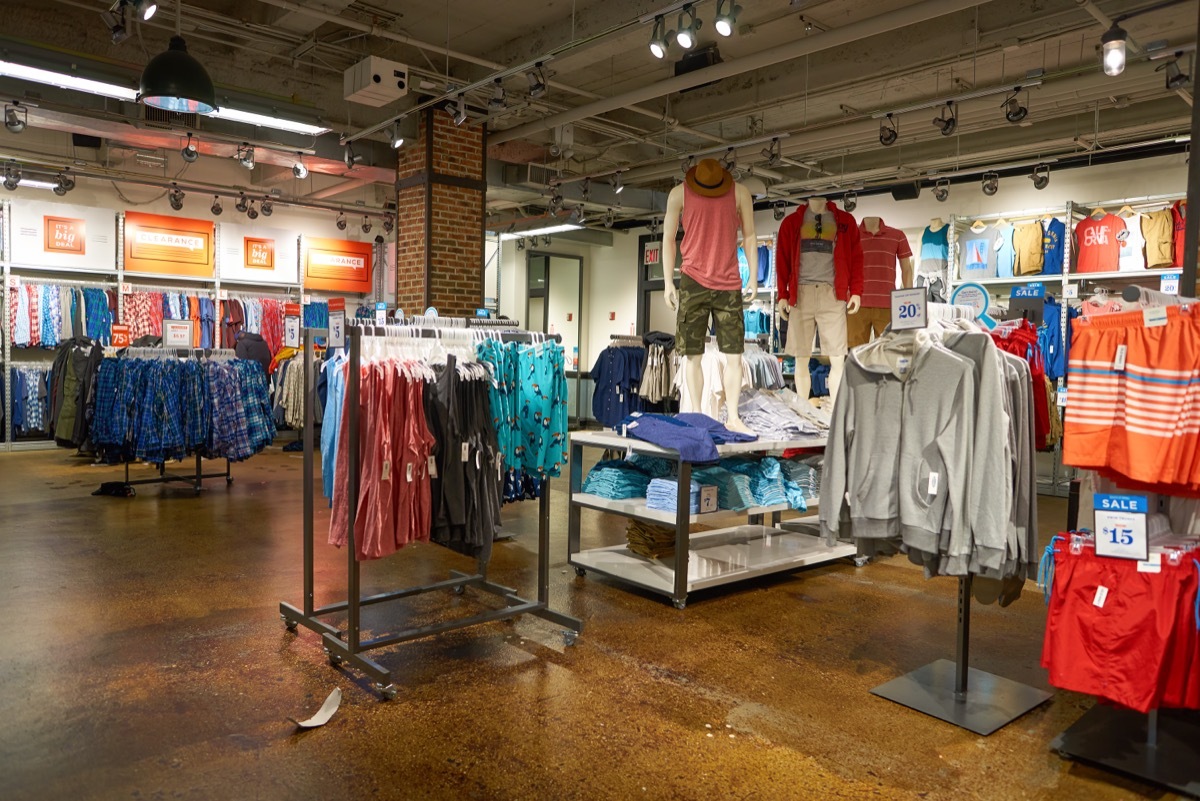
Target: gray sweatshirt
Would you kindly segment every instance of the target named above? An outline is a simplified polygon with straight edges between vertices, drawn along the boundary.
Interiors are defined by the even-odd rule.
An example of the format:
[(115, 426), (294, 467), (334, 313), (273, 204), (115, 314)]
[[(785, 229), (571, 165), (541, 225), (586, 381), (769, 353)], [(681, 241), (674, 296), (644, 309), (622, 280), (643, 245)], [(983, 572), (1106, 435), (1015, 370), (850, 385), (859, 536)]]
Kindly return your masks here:
[[(847, 359), (843, 381), (837, 397), (826, 451), (820, 501), (820, 520), (825, 536), (836, 536), (848, 520), (853, 537), (872, 539), (898, 538), (906, 547), (932, 554), (942, 551), (957, 564), (971, 560), (972, 540), (968, 515), (976, 401), (973, 363), (911, 334), (896, 334), (854, 350)], [(949, 533), (944, 550), (941, 546), (943, 529)]]

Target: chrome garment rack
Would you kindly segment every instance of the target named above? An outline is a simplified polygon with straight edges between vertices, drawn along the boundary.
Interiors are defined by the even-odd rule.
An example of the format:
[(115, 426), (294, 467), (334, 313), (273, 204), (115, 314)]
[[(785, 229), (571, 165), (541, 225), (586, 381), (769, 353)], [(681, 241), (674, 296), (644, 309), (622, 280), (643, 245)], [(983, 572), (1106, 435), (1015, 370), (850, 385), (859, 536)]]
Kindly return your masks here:
[[(361, 594), (361, 564), (357, 557), (355, 526), (361, 478), (359, 474), (359, 400), (361, 388), (362, 339), (386, 334), (387, 326), (348, 325), (345, 332), (349, 359), (345, 412), (349, 415), (347, 440), (340, 445), (348, 449), (348, 491), (350, 499), (345, 549), (347, 561), (347, 599), (318, 607), (314, 603), (314, 449), (313, 370), (314, 336), (326, 334), (325, 329), (305, 329), (303, 347), (304, 369), (304, 458), (303, 465), (304, 499), (303, 548), (304, 572), (304, 595), (302, 608), (281, 601), (279, 614), (288, 631), (295, 632), (301, 625), (320, 635), (331, 666), (349, 665), (369, 677), (384, 700), (394, 699), (398, 692), (391, 670), (366, 656), (367, 652), (480, 624), (532, 615), (564, 627), (565, 644), (573, 645), (584, 624), (578, 619), (549, 609), (550, 536), (549, 531), (549, 481), (544, 482), (539, 502), (537, 600), (525, 600), (513, 589), (489, 580), (486, 560), (479, 559), (474, 573), (451, 571), (449, 579), (365, 597)], [(363, 640), (360, 617), (364, 607), (443, 590), (462, 595), (468, 587), (499, 597), (506, 606), (457, 620), (408, 628), (393, 634)], [(496, 331), (502, 341), (538, 342), (553, 337), (525, 331)], [(419, 331), (422, 338), (438, 338), (445, 328), (406, 328), (413, 333)], [(320, 618), (345, 613), (348, 620), (344, 629), (326, 622)]]

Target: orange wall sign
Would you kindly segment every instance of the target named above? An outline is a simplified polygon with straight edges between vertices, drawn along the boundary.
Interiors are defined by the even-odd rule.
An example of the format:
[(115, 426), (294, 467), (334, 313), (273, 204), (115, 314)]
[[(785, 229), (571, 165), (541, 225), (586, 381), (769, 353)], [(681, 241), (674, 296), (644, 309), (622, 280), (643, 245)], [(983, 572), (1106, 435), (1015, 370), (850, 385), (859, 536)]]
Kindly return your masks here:
[(309, 237), (304, 237), (304, 284), (306, 289), (368, 293), (372, 291), (372, 274), (373, 252), (372, 243)]
[(45, 234), (44, 249), (46, 253), (65, 253), (77, 255), (86, 255), (86, 224), (84, 220), (46, 215), (43, 217)]
[(275, 267), (275, 241), (272, 239), (244, 237), (244, 264), (246, 268), (273, 271)]
[(124, 241), (125, 271), (130, 272), (154, 273), (208, 277), (214, 276), (214, 223), (210, 220), (197, 220), (135, 212), (126, 212)]

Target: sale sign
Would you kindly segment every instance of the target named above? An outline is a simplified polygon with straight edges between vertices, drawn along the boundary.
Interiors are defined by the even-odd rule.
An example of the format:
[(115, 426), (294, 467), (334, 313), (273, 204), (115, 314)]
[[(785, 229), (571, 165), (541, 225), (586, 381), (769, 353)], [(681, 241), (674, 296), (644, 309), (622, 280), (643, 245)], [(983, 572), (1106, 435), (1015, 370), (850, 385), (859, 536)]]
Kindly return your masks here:
[(244, 264), (246, 268), (253, 269), (273, 271), (275, 267), (275, 243), (273, 239), (244, 237)]
[(214, 223), (210, 220), (199, 220), (127, 211), (125, 217), (125, 272), (136, 272), (209, 277), (214, 276)]
[(86, 220), (80, 219), (45, 215), (43, 219), (44, 225), (44, 250), (48, 253), (67, 253), (81, 256), (86, 254)]
[(307, 289), (354, 292), (364, 294), (372, 291), (373, 246), (371, 242), (361, 242), (310, 237), (303, 239), (304, 284)]
[(130, 346), (130, 326), (123, 324), (113, 324), (111, 329), (112, 333), (111, 340), (112, 346), (116, 348), (125, 348)]

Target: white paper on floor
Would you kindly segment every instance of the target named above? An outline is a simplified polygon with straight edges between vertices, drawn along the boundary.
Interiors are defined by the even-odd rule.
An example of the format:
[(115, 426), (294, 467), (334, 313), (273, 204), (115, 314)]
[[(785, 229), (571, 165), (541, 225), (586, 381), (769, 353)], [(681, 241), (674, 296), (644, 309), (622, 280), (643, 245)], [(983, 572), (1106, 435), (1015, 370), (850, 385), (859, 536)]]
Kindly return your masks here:
[(329, 695), (321, 707), (315, 715), (307, 720), (301, 721), (289, 717), (288, 720), (292, 722), (300, 729), (308, 729), (322, 726), (330, 720), (339, 707), (342, 697), (341, 688), (335, 688)]

